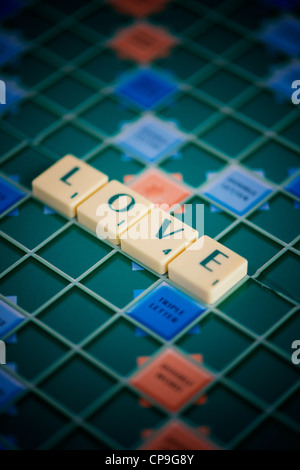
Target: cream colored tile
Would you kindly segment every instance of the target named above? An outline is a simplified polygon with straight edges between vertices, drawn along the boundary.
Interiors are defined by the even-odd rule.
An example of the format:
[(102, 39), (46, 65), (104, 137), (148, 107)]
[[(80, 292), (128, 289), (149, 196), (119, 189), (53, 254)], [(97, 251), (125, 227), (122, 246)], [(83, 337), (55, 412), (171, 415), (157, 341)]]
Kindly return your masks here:
[(78, 218), (79, 222), (97, 234), (99, 238), (108, 240), (115, 244), (120, 244), (120, 236), (143, 217), (146, 216), (153, 206), (151, 202), (123, 184), (116, 181), (110, 181), (104, 188), (97, 192), (90, 198), (83, 203), (78, 209)]
[(160, 274), (165, 274), (169, 263), (193, 242), (198, 238), (198, 232), (167, 213), (160, 209), (156, 208), (124, 234), (121, 237), (121, 247), (123, 251), (132, 256), (149, 267), (153, 270)]
[(67, 155), (52, 166), (42, 174), (35, 179), (32, 184), (34, 196), (48, 206), (69, 217), (74, 217), (76, 214), (76, 210), (79, 205), (96, 191), (107, 183), (108, 179), (106, 175), (95, 169), (83, 161), (71, 155)]
[(207, 236), (203, 236), (195, 243), (191, 245), (188, 249), (169, 264), (168, 274), (170, 279), (205, 302), (210, 304), (215, 302), (238, 282), (247, 274), (247, 268), (248, 264), (247, 260), (211, 238)]

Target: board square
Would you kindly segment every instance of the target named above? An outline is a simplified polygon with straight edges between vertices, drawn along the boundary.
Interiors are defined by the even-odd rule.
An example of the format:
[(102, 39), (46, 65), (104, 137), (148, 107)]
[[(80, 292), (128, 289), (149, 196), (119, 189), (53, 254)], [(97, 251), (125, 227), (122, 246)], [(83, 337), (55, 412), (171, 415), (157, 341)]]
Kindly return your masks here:
[[(248, 102), (239, 107), (239, 112), (243, 113), (247, 118), (252, 120), (254, 124), (255, 122), (265, 127), (266, 130), (269, 130), (275, 126), (279, 125), (289, 114), (293, 109), (291, 102), (283, 102), (283, 100), (274, 100), (274, 94), (268, 91), (261, 91), (254, 97)], [(292, 88), (291, 90), (291, 97), (292, 95)]]
[(135, 298), (135, 291), (142, 291), (147, 289), (157, 280), (156, 276), (145, 270), (132, 270), (132, 261), (120, 253), (115, 253), (110, 259), (106, 261), (89, 275), (82, 282), (86, 287), (101, 296), (102, 296), (108, 301), (120, 308), (124, 307)]
[[(299, 310), (289, 317), (287, 321), (271, 335), (269, 340), (275, 344), (288, 354), (290, 354), (291, 350), (295, 352), (293, 359), (296, 358), (296, 362), (300, 361), (299, 360), (299, 355), (298, 351), (291, 347), (295, 340), (295, 331), (300, 331), (300, 310)], [(296, 339), (296, 346), (298, 343)]]
[(18, 242), (28, 248), (33, 249), (47, 238), (63, 227), (66, 221), (58, 215), (52, 212), (45, 210), (45, 206), (32, 199), (30, 199), (18, 206), (17, 212), (9, 213), (5, 218), (1, 220), (0, 226), (1, 230)]
[(269, 140), (268, 142), (258, 149), (243, 161), (243, 164), (253, 170), (254, 172), (259, 171), (262, 175), (278, 184), (280, 184), (290, 176), (292, 171), (300, 169), (300, 160), (297, 152), (293, 151), (273, 140)]
[(157, 205), (166, 204), (170, 207), (179, 202), (190, 195), (190, 192), (179, 184), (174, 182), (161, 173), (156, 170), (149, 170), (131, 184), (130, 187), (140, 194), (147, 198)]
[(206, 121), (211, 118), (216, 111), (216, 109), (196, 97), (187, 93), (174, 100), (172, 100), (170, 104), (168, 103), (165, 109), (159, 112), (160, 116), (175, 123), (186, 132), (192, 133), (205, 126)]
[(105, 323), (115, 312), (100, 302), (76, 287), (74, 287), (49, 306), (39, 317), (39, 320), (72, 342), (76, 344), (80, 343)]
[(1, 280), (0, 292), (4, 297), (17, 296), (17, 305), (31, 313), (63, 289), (67, 285), (67, 281), (62, 278), (33, 258), (29, 258), (16, 267)]
[[(17, 403), (17, 414), (1, 416), (1, 434), (9, 436), (16, 436), (18, 446), (22, 449), (32, 450), (37, 448), (59, 431), (61, 431), (64, 426), (69, 423), (68, 419), (55, 408), (46, 403), (43, 399), (39, 398), (35, 393), (28, 394)], [(30, 422), (30, 429), (28, 424)]]
[(168, 96), (170, 96), (177, 88), (175, 84), (168, 78), (151, 70), (138, 70), (117, 87), (117, 93), (121, 96), (126, 98), (142, 108), (147, 109), (151, 109)]
[(174, 350), (167, 349), (142, 370), (131, 379), (131, 383), (138, 389), (146, 394), (161, 405), (171, 411), (178, 411), (190, 399), (212, 381), (212, 376), (203, 368), (198, 367)]
[[(183, 180), (188, 184), (194, 187), (198, 187), (211, 177), (216, 172), (224, 168), (226, 163), (209, 152), (193, 144), (188, 144), (179, 150), (176, 155), (172, 155), (161, 163), (160, 166), (165, 172), (176, 174), (180, 174), (183, 176)], [(201, 165), (198, 164), (201, 160)]]
[(114, 38), (109, 43), (110, 47), (115, 50), (118, 55), (122, 58), (134, 60), (139, 63), (149, 63), (155, 59), (168, 56), (170, 50), (177, 42), (176, 38), (171, 35), (163, 28), (154, 26), (147, 23), (137, 23), (118, 32)]
[[(225, 369), (237, 357), (244, 353), (251, 344), (249, 337), (242, 333), (236, 328), (231, 325), (226, 321), (218, 317), (212, 313), (200, 319), (197, 330), (194, 326), (192, 334), (188, 334), (179, 339), (177, 345), (189, 354), (201, 354), (203, 357), (203, 364), (214, 370), (220, 371)], [(215, 343), (217, 337), (218, 339), (218, 347), (222, 354), (216, 354), (216, 350)]]
[[(199, 72), (204, 66), (208, 64), (208, 61), (199, 56), (199, 54), (194, 53), (189, 50), (179, 46), (172, 50), (170, 54), (165, 58), (158, 61), (158, 65), (162, 68), (169, 71), (168, 72), (182, 80), (188, 80), (193, 75)], [(182, 65), (184, 62), (184, 68)]]
[(120, 151), (113, 147), (106, 147), (103, 151), (99, 153), (93, 158), (89, 160), (89, 164), (108, 175), (109, 179), (116, 180), (126, 183), (126, 177), (133, 177), (144, 169), (144, 164), (138, 161), (132, 157), (125, 155)]
[(198, 434), (198, 435), (189, 427), (181, 422), (176, 421), (169, 424), (153, 436), (142, 446), (141, 450), (213, 450), (217, 450), (216, 446), (209, 442), (209, 440)]
[(127, 106), (118, 102), (117, 100), (106, 98), (90, 107), (80, 115), (86, 121), (89, 127), (94, 129), (97, 133), (100, 131), (108, 135), (119, 133), (120, 129), (122, 125), (136, 119), (137, 115), (134, 111)]
[[(119, 374), (126, 376), (132, 373), (136, 369), (137, 361), (140, 356), (145, 357), (153, 356), (161, 345), (149, 335), (137, 335), (135, 326), (124, 319), (119, 319), (111, 325), (103, 332), (89, 343), (85, 349), (91, 356)], [(117, 344), (122, 344), (126, 354), (120, 354), (120, 351), (114, 346)]]
[(298, 303), (300, 303), (299, 281), (300, 271), (300, 257), (289, 251), (287, 251), (261, 274), (259, 280), (271, 289), (275, 290), (279, 293), (281, 293), (294, 300)]
[[(184, 413), (184, 418), (196, 426), (203, 423), (209, 428), (210, 432), (209, 438), (213, 439), (216, 438), (221, 442), (228, 445), (242, 430), (253, 423), (253, 421), (259, 417), (259, 409), (239, 394), (232, 389), (220, 383), (218, 383), (205, 394), (203, 401), (200, 406), (197, 402)], [(226, 426), (223, 425), (226, 421)]]
[[(115, 385), (115, 381), (109, 376), (90, 363), (90, 362), (78, 355), (76, 355), (42, 383), (41, 389), (57, 401), (78, 414), (93, 403), (97, 399)], [(80, 394), (74, 394), (73, 391), (78, 385), (78, 376), (82, 382), (80, 386)]]
[(67, 31), (63, 31), (62, 33), (58, 34), (47, 43), (43, 46), (58, 56), (62, 59), (68, 62), (75, 60), (79, 56), (89, 47), (89, 43), (77, 35), (71, 32)]
[[(293, 305), (278, 295), (272, 290), (250, 279), (219, 306), (219, 309), (232, 319), (238, 322), (259, 335), (263, 335), (286, 315), (291, 309)], [(255, 310), (253, 307), (252, 299), (256, 299), (256, 305)]]
[(255, 178), (256, 177), (240, 168), (233, 166), (221, 173), (217, 179), (215, 179), (205, 187), (204, 194), (214, 201), (238, 215), (241, 216), (248, 212), (271, 192), (271, 188), (265, 183)]
[(291, 428), (276, 419), (270, 417), (265, 420), (257, 427), (236, 447), (236, 450), (246, 451), (255, 449), (256, 450), (272, 451), (276, 452), (279, 448), (286, 451), (290, 451), (299, 450), (299, 434)]
[(101, 144), (101, 140), (99, 137), (95, 138), (89, 134), (83, 131), (78, 127), (72, 124), (68, 124), (59, 128), (59, 129), (43, 140), (43, 146), (51, 152), (53, 159), (58, 160), (64, 155), (72, 153), (78, 158), (82, 158), (97, 148)]
[[(0, 273), (2, 273), (19, 260), (21, 259), (24, 254), (24, 252), (23, 252), (13, 244), (1, 237), (0, 238), (0, 251), (1, 255), (0, 262)], [(0, 326), (0, 331), (1, 329), (1, 324)]]
[(56, 339), (50, 334), (47, 333), (39, 327), (28, 322), (25, 326), (18, 330), (17, 341), (14, 342), (7, 340), (7, 356), (10, 362), (17, 364), (18, 370), (18, 374), (30, 381), (42, 373), (44, 373), (47, 368), (52, 366), (60, 360), (69, 351), (67, 347)]
[(127, 313), (145, 326), (164, 338), (170, 340), (195, 319), (201, 315), (205, 311), (205, 307), (197, 303), (187, 296), (175, 288), (164, 282), (152, 291), (130, 310)]
[(278, 192), (276, 195), (268, 200), (268, 210), (257, 210), (249, 216), (249, 220), (264, 230), (285, 242), (288, 243), (294, 240), (299, 235), (300, 229), (300, 219), (299, 215), (300, 211), (300, 207), (296, 200)]
[[(138, 395), (124, 388), (118, 393), (95, 413), (90, 419), (91, 424), (104, 433), (114, 439), (115, 442), (119, 443), (127, 448), (131, 448), (135, 443), (140, 440), (143, 429), (152, 429), (158, 427), (166, 416), (154, 407), (141, 407)], [(125, 433), (121, 426), (116, 426), (116, 419), (128, 424)]]
[[(240, 154), (244, 153), (249, 146), (254, 144), (254, 143), (261, 135), (255, 130), (244, 124), (239, 120), (234, 119), (230, 117), (226, 117), (223, 121), (219, 122), (216, 126), (207, 131), (201, 138), (209, 144), (209, 145), (215, 148), (219, 151), (232, 158), (237, 158)], [(233, 134), (234, 138), (227, 138)]]
[(92, 237), (80, 228), (76, 226), (71, 226), (39, 251), (39, 255), (63, 272), (75, 279), (82, 275), (86, 271), (98, 262), (102, 258), (106, 256), (111, 250), (109, 247), (96, 238)]
[(17, 153), (12, 157), (4, 161), (0, 168), (5, 174), (15, 181), (29, 189), (31, 189), (32, 180), (35, 178), (47, 169), (54, 163), (51, 159), (46, 156), (30, 147), (25, 147), (24, 149)]
[(0, 214), (6, 211), (7, 210), (25, 196), (25, 193), (8, 182), (2, 178), (0, 178)]
[(58, 106), (63, 107), (71, 112), (77, 107), (82, 105), (87, 99), (91, 98), (94, 92), (94, 90), (73, 77), (65, 76), (57, 82), (53, 84), (43, 92), (43, 95), (58, 105)]
[(131, 124), (126, 126), (118, 137), (116, 142), (123, 150), (139, 157), (146, 162), (154, 162), (169, 153), (181, 144), (184, 140), (184, 135), (175, 127), (153, 116), (146, 116)]
[[(251, 393), (267, 403), (271, 404), (275, 402), (299, 381), (299, 370), (290, 362), (285, 361), (281, 357), (262, 346), (259, 346), (238, 365), (233, 371), (228, 374), (228, 378), (236, 383), (241, 387), (248, 390), (248, 393)], [(255, 375), (255, 380), (252, 379)]]
[(6, 122), (14, 129), (19, 131), (24, 134), (24, 136), (29, 137), (35, 139), (38, 135), (43, 133), (47, 128), (54, 124), (57, 119), (57, 115), (48, 109), (47, 110), (43, 107), (31, 100), (24, 103), (19, 107), (17, 113), (11, 113), (6, 116)]
[(258, 269), (262, 267), (266, 263), (282, 249), (281, 246), (261, 233), (245, 224), (239, 224), (231, 230), (231, 231), (221, 238), (221, 243), (230, 249), (244, 257), (248, 260), (248, 275), (254, 275)]

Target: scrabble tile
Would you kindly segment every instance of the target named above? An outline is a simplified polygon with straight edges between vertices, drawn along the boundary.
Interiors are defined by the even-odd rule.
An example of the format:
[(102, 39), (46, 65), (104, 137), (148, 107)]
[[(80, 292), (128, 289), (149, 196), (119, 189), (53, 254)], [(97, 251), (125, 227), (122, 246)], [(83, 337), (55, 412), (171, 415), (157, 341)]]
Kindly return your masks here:
[(236, 167), (231, 167), (228, 169), (221, 173), (217, 179), (215, 179), (205, 187), (204, 194), (214, 201), (218, 202), (222, 206), (240, 216), (245, 214), (263, 199), (271, 192), (271, 188), (264, 182), (258, 179), (252, 174), (246, 172), (240, 168)]
[(132, 0), (110, 0), (110, 2), (117, 11), (121, 13), (129, 15), (135, 17), (145, 17), (152, 14), (159, 12), (164, 9), (166, 5), (170, 0), (138, 0), (140, 1)]
[(39, 176), (32, 182), (33, 192), (35, 197), (54, 209), (68, 217), (75, 217), (77, 206), (107, 183), (108, 177), (84, 162), (71, 155), (67, 155)]
[(175, 84), (168, 78), (151, 70), (138, 70), (118, 86), (116, 91), (119, 95), (128, 99), (142, 108), (146, 109), (150, 109), (157, 105), (164, 99), (172, 94), (177, 88)]
[(215, 302), (238, 282), (247, 274), (248, 261), (211, 238), (207, 236), (203, 236), (168, 265), (168, 274), (170, 279), (205, 302), (210, 304)]
[(147, 23), (136, 23), (116, 33), (116, 35), (109, 43), (110, 47), (116, 51), (120, 58), (133, 60), (139, 63), (148, 63), (156, 59), (168, 56), (171, 48), (177, 43), (176, 38), (171, 35), (163, 28), (154, 26)]
[(24, 389), (23, 385), (15, 379), (9, 375), (1, 368), (0, 371), (0, 409), (3, 407), (10, 401), (18, 394), (22, 392)]
[(170, 411), (175, 412), (179, 410), (189, 400), (197, 393), (199, 392), (212, 381), (212, 376), (203, 368), (195, 365), (177, 352), (168, 348), (147, 366), (135, 374), (131, 381), (132, 385), (150, 397), (155, 401)]
[(150, 435), (150, 438), (142, 445), (141, 450), (218, 450), (217, 446), (211, 442), (205, 437), (195, 433), (193, 429), (179, 421), (173, 421), (162, 429), (154, 433), (154, 436)]
[(79, 222), (97, 234), (100, 239), (107, 239), (116, 245), (120, 244), (120, 236), (136, 223), (150, 211), (152, 206), (151, 202), (123, 184), (113, 180), (78, 207), (77, 213)]
[(135, 258), (159, 274), (166, 274), (169, 263), (194, 241), (198, 238), (198, 232), (167, 213), (156, 207), (145, 217), (121, 236), (121, 247), (124, 252)]
[(197, 303), (180, 291), (164, 282), (147, 295), (130, 310), (127, 313), (148, 328), (167, 340), (171, 339), (175, 336), (190, 323), (205, 311), (205, 307)]
[(299, 55), (300, 49), (300, 22), (298, 19), (290, 17), (280, 17), (278, 20), (274, 21), (267, 25), (261, 35), (261, 40), (272, 48), (278, 51), (285, 53), (290, 56), (295, 57)]
[(0, 178), (0, 214), (4, 212), (25, 196), (25, 193), (20, 190), (2, 178)]
[(117, 143), (123, 150), (141, 158), (147, 162), (153, 162), (169, 153), (178, 147), (185, 139), (184, 135), (174, 126), (153, 116), (145, 116), (134, 123), (124, 127), (124, 129), (118, 137), (116, 141)]
[(4, 301), (0, 300), (0, 338), (7, 334), (10, 330), (14, 328), (18, 325), (25, 320), (25, 317), (12, 307), (6, 303)]
[(166, 204), (171, 208), (173, 205), (178, 203), (190, 195), (190, 191), (189, 191), (179, 184), (174, 182), (162, 173), (156, 170), (149, 170), (141, 175), (137, 180), (130, 184), (130, 187), (137, 192), (150, 200), (154, 203), (159, 205)]

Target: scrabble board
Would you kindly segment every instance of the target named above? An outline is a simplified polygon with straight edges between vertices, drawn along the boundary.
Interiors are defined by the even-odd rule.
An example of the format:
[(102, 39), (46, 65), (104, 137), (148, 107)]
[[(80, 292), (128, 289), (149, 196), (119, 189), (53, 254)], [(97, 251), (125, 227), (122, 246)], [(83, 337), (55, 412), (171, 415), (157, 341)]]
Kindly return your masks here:
[[(300, 24), (299, 1), (170, 0), (151, 1), (116, 0), (27, 2), (19, 0), (0, 5), (0, 78), (7, 84), (6, 104), (0, 106), (0, 338), (6, 345), (7, 364), (0, 367), (0, 449), (208, 449), (300, 449), (300, 365), (292, 363), (292, 343), (300, 338), (300, 152), (300, 106), (291, 103), (291, 82), (299, 80)], [(157, 204), (202, 206), (204, 211), (203, 233), (248, 260), (248, 276), (216, 302), (209, 305), (124, 252), (120, 246), (99, 239), (75, 218), (62, 215), (32, 196), (32, 181), (69, 153)], [(179, 208), (174, 216), (180, 218), (183, 212)]]

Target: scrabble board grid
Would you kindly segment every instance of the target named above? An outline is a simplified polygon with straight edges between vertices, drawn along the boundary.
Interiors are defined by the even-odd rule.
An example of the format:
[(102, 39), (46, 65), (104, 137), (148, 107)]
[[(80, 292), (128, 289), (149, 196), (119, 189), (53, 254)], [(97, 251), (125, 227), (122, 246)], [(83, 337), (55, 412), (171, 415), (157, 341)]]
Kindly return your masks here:
[[(269, 419), (274, 419), (295, 434), (300, 433), (300, 424), (280, 410), (294, 394), (299, 393), (300, 379), (287, 388), (269, 407), (264, 401), (229, 378), (230, 374), (241, 366), (260, 348), (272, 353), (275, 360), (281, 358), (288, 369), (292, 367), (289, 353), (272, 341), (272, 335), (279, 332), (291, 320), (297, 317), (299, 303), (291, 296), (280, 292), (279, 296), (289, 303), (290, 307), (285, 314), (260, 336), (222, 311), (222, 300), (207, 308), (205, 312), (185, 328), (172, 340), (167, 342), (150, 330), (142, 326), (125, 312), (140, 301), (140, 296), (120, 308), (83, 284), (85, 279), (120, 253), (126, 260), (133, 261), (117, 247), (103, 241), (112, 250), (75, 280), (40, 256), (39, 250), (73, 227), (78, 227), (85, 232), (90, 233), (73, 220), (65, 220), (61, 223), (61, 227), (31, 249), (3, 231), (0, 238), (11, 243), (19, 252), (20, 258), (1, 273), (1, 278), (21, 270), (26, 260), (33, 259), (40, 266), (45, 266), (66, 282), (64, 287), (30, 314), (21, 308), (15, 306), (25, 317), (25, 321), (8, 334), (19, 333), (31, 325), (49, 334), (50, 338), (66, 347), (65, 353), (53, 364), (45, 368), (31, 381), (12, 371), (10, 375), (17, 378), (26, 388), (23, 395), (31, 394), (61, 413), (65, 419), (65, 424), (42, 443), (42, 448), (51, 448), (57, 446), (80, 426), (90, 437), (99, 440), (99, 444), (113, 448), (124, 448), (118, 439), (93, 425), (92, 417), (114, 400), (124, 388), (136, 394), (129, 381), (129, 376), (124, 376), (105, 363), (87, 353), (86, 348), (101, 334), (105, 335), (122, 320), (147, 332), (157, 345), (154, 355), (159, 355), (164, 348), (171, 345), (179, 349), (178, 343), (185, 337), (190, 328), (203, 323), (212, 316), (249, 340), (249, 345), (221, 370), (213, 370), (216, 379), (198, 394), (208, 394), (220, 386), (224, 386), (248, 405), (258, 410), (256, 417), (226, 442), (213, 434), (212, 439), (222, 446), (230, 448), (238, 448)], [(270, 139), (295, 153), (299, 153), (299, 146), (281, 135), (299, 116), (299, 109), (291, 107), (288, 115), (273, 126), (271, 132), (257, 122), (245, 116), (239, 109), (258, 97), (265, 85), (258, 79), (253, 82), (253, 75), (233, 63), (256, 44), (257, 34), (230, 19), (236, 11), (236, 1), (223, 2), (215, 11), (190, 0), (184, 6), (197, 20), (182, 32), (172, 31), (180, 43), (173, 51), (174, 55), (180, 47), (204, 61), (205, 66), (185, 80), (177, 78), (178, 92), (155, 108), (153, 112), (157, 117), (170, 119), (173, 104), (188, 95), (193, 102), (199, 100), (212, 109), (212, 116), (199, 126), (189, 131), (183, 128), (188, 143), (208, 152), (225, 164), (241, 165), (250, 155), (263, 147)], [(56, 71), (38, 85), (26, 103), (33, 103), (52, 116), (47, 126), (36, 137), (18, 130), (13, 121), (1, 119), (1, 129), (20, 143), (1, 157), (0, 175), (5, 180), (10, 181), (9, 175), (2, 171), (2, 166), (12, 161), (19, 152), (29, 147), (38, 151), (49, 160), (49, 165), (57, 159), (56, 153), (43, 144), (70, 123), (82, 134), (96, 142), (94, 148), (83, 152), (83, 160), (93, 164), (93, 158), (111, 148), (115, 148), (120, 126), (110, 133), (91, 125), (82, 117), (95, 106), (103, 104), (104, 100), (117, 106), (123, 106), (122, 98), (114, 93), (114, 88), (119, 82), (119, 77), (110, 86), (86, 72), (85, 66), (100, 53), (106, 53), (106, 40), (84, 23), (100, 8), (112, 8), (94, 0), (73, 14), (66, 15), (54, 7), (33, 1), (33, 6), (41, 17), (51, 22), (52, 27), (28, 45), (29, 54), (44, 62)], [(76, 356), (85, 360), (113, 379), (113, 386), (79, 414), (79, 418), (75, 413), (44, 392), (40, 385)], [(40, 320), (44, 311), (75, 286), (116, 313), (78, 344), (73, 343)], [(259, 206), (272, 201), (275, 195), (284, 195), (300, 204), (300, 198), (293, 196), (285, 189), (291, 180), (300, 175), (299, 171), (279, 185), (264, 177), (273, 191), (255, 205), (245, 216), (238, 216), (214, 201), (214, 205), (234, 220), (214, 238), (220, 240), (242, 224), (278, 245), (278, 252), (255, 272), (251, 277), (255, 285), (265, 286), (259, 275), (275, 265), (289, 252), (295, 259), (299, 257), (299, 235), (287, 242), (249, 220)], [(227, 117), (234, 118), (239, 123), (256, 132), (258, 136), (245, 150), (233, 158), (209, 144), (202, 137)], [(241, 79), (249, 80), (252, 84), (237, 98), (224, 105), (198, 88), (205, 81), (214, 77), (219, 68), (229, 70)], [(66, 74), (97, 94), (80, 105), (70, 114), (45, 96), (44, 91), (58, 83)], [(193, 41), (195, 34), (206, 33), (212, 24), (228, 28), (230, 32), (241, 37), (221, 58)], [(62, 31), (70, 32), (86, 44), (82, 55), (68, 64), (47, 48), (47, 44), (59, 36)], [(31, 192), (27, 185), (16, 183), (26, 196), (0, 215), (1, 223), (12, 210), (20, 210), (26, 202), (31, 200)], [(191, 193), (182, 203), (187, 202), (195, 196), (199, 196), (209, 204), (212, 200), (204, 194), (205, 184), (197, 188), (182, 181), (181, 185)], [(171, 418), (180, 417), (194, 428), (195, 423), (188, 412), (194, 405), (197, 396), (189, 400), (179, 414), (173, 414)], [(169, 158), (170, 153), (157, 162), (148, 164), (139, 156), (133, 157), (141, 164), (139, 169), (162, 168)], [(125, 114), (135, 121), (141, 114), (140, 109), (130, 102), (125, 101)], [(151, 280), (143, 291), (142, 296), (150, 292), (166, 278), (153, 274)], [(165, 410), (156, 405), (153, 409), (161, 412), (160, 425), (169, 418)], [(163, 72), (168, 59), (161, 59), (152, 67)], [(124, 60), (124, 72), (126, 67), (132, 72), (139, 67)], [(183, 8), (180, 3), (173, 1), (167, 8)], [(0, 438), (4, 445), (14, 447), (4, 436)], [(127, 447), (134, 448), (142, 443), (140, 438)], [(177, 181), (174, 176), (164, 173), (172, 180)], [(126, 17), (126, 25), (134, 21)], [(180, 348), (181, 353), (189, 357), (187, 352)], [(155, 15), (148, 20), (155, 23)], [(16, 406), (23, 398), (18, 396)], [(110, 37), (116, 32), (112, 29)], [(145, 272), (152, 273), (147, 267)]]

